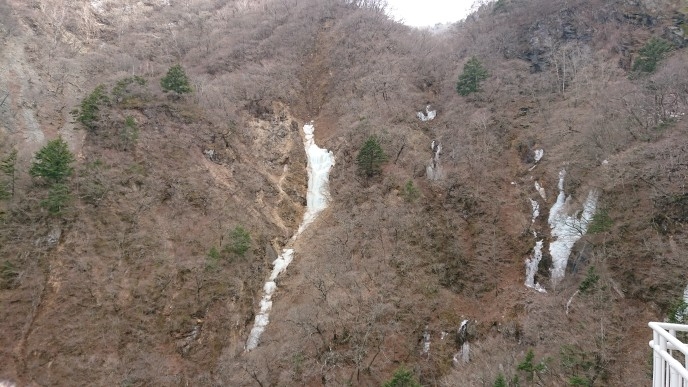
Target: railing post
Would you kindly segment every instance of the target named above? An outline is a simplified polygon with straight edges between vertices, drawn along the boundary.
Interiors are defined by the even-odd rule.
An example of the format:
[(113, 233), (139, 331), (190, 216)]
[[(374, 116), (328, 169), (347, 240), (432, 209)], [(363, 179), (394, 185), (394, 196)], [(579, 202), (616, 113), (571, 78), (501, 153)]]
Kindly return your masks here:
[(660, 357), (656, 347), (659, 343), (659, 334), (656, 330), (652, 329), (652, 387), (662, 387), (662, 379), (660, 379), (661, 371), (662, 363), (661, 365), (662, 358)]

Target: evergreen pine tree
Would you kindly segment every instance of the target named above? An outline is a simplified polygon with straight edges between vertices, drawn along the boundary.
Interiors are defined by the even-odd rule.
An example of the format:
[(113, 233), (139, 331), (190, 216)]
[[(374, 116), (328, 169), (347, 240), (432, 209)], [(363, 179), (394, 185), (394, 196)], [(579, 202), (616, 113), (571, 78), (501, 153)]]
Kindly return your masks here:
[(493, 386), (496, 387), (507, 387), (506, 379), (505, 379), (504, 375), (500, 373), (495, 381)]
[(662, 39), (657, 38), (653, 38), (645, 44), (638, 52), (639, 55), (633, 65), (633, 71), (640, 72), (651, 73), (655, 71), (660, 61), (665, 58), (666, 54), (673, 48), (670, 43)]
[(384, 384), (383, 387), (420, 387), (421, 385), (415, 379), (410, 371), (404, 367), (400, 367), (394, 374), (392, 379)]
[(166, 75), (161, 80), (161, 85), (163, 92), (173, 91), (178, 94), (188, 93), (192, 91), (189, 82), (188, 78), (182, 66), (178, 64), (171, 67), (168, 71)]
[(75, 161), (73, 154), (69, 151), (67, 143), (61, 138), (57, 138), (47, 144), (36, 153), (35, 159), (29, 171), (31, 176), (46, 179), (51, 185), (64, 182), (73, 173), (74, 169), (71, 164)]
[(230, 240), (227, 249), (232, 253), (242, 256), (250, 249), (251, 243), (251, 238), (249, 232), (241, 226), (237, 226), (230, 232)]
[(388, 159), (381, 147), (378, 139), (374, 136), (370, 136), (366, 141), (359, 152), (356, 160), (361, 173), (368, 177), (370, 177), (381, 172), (381, 165)]
[(475, 57), (471, 57), (464, 66), (462, 74), (459, 77), (456, 85), (456, 89), (459, 94), (463, 96), (479, 91), (481, 82), (488, 78), (489, 74), (480, 61)]

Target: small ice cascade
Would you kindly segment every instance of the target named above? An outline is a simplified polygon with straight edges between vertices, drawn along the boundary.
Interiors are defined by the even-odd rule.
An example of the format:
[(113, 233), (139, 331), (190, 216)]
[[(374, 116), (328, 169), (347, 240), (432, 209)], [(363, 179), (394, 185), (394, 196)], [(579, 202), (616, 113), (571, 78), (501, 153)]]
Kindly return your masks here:
[(536, 241), (533, 254), (531, 258), (526, 259), (525, 265), (526, 267), (526, 275), (525, 286), (534, 289), (539, 292), (546, 293), (546, 290), (537, 282), (535, 282), (535, 275), (538, 269), (538, 266), (542, 258), (542, 252), (543, 240), (538, 240), (540, 241)]
[[(543, 240), (537, 240), (537, 234), (534, 229), (532, 232), (536, 240), (536, 243), (534, 247), (533, 255), (525, 260), (526, 273), (525, 286), (533, 289), (544, 294), (546, 291), (539, 283), (535, 282), (535, 275), (537, 272), (539, 264), (542, 258), (542, 252)], [(536, 200), (530, 199), (532, 210), (532, 217), (531, 222), (533, 225), (540, 214), (540, 205)], [(535, 187), (538, 192), (542, 189), (536, 181)]]
[(433, 120), (436, 116), (436, 110), (430, 110), (432, 106), (428, 105), (427, 105), (425, 109), (425, 112), (417, 112), (417, 116), (419, 120), (425, 122)]
[[(296, 234), (292, 238), (292, 242), (314, 220), (319, 212), (326, 208), (330, 197), (328, 189), (329, 172), (334, 164), (334, 157), (332, 152), (318, 147), (314, 141), (314, 126), (312, 122), (303, 126), (303, 130), (305, 135), (304, 144), (308, 160), (307, 170), (309, 178), (307, 196), (307, 208), (300, 226)], [(294, 250), (290, 248), (284, 248), (282, 253), (273, 263), (273, 269), (269, 278), (262, 289), (264, 293), (260, 303), (260, 310), (255, 317), (254, 324), (249, 334), (245, 347), (246, 352), (258, 347), (261, 336), (269, 322), (269, 316), (272, 306), (272, 297), (277, 289), (276, 280), (279, 275), (284, 272), (293, 259), (294, 255)]]
[(470, 360), (470, 345), (468, 341), (468, 326), (469, 320), (463, 320), (457, 332), (457, 336), (458, 342), (461, 346), (459, 351), (453, 357), (452, 361), (454, 366), (457, 367), (461, 364), (467, 364)]
[(570, 253), (575, 243), (586, 233), (588, 226), (595, 212), (599, 195), (599, 190), (593, 189), (589, 192), (588, 196), (583, 205), (582, 215), (578, 216), (579, 211), (570, 216), (567, 211), (571, 206), (571, 196), (567, 197), (564, 191), (564, 179), (567, 171), (563, 170), (559, 174), (559, 184), (558, 182), (559, 193), (556, 202), (551, 206), (548, 222), (550, 226), (553, 240), (550, 244), (549, 249), (553, 264), (551, 271), (551, 277), (553, 284), (556, 284), (564, 275)]
[(441, 150), (441, 145), (439, 141), (433, 140), (431, 144), (432, 156), (431, 163), (427, 166), (426, 171), (427, 178), (430, 180), (438, 180), (441, 178), (442, 172), (440, 164), (439, 165)]

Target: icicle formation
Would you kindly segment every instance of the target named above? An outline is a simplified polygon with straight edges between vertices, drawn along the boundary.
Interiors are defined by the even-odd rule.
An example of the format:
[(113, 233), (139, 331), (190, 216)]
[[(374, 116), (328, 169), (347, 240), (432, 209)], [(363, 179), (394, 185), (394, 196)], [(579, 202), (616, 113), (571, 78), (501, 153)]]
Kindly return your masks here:
[[(307, 208), (302, 222), (297, 232), (292, 239), (296, 238), (316, 217), (319, 212), (326, 208), (329, 200), (328, 182), (330, 169), (334, 164), (334, 157), (332, 152), (318, 147), (314, 141), (314, 126), (312, 122), (303, 127), (305, 136), (304, 145), (308, 159), (308, 165), (307, 169), (309, 178), (307, 196)], [(255, 318), (254, 325), (250, 333), (245, 348), (247, 352), (258, 346), (261, 336), (269, 322), (269, 316), (272, 306), (272, 297), (277, 288), (276, 280), (279, 275), (284, 272), (293, 259), (294, 249), (284, 249), (282, 253), (273, 263), (273, 270), (268, 280), (263, 287), (264, 294), (260, 304), (260, 310)]]
[(559, 193), (557, 200), (551, 207), (548, 222), (551, 228), (551, 234), (554, 239), (550, 244), (550, 254), (552, 258), (553, 264), (551, 271), (551, 278), (555, 285), (564, 275), (569, 256), (574, 244), (586, 233), (588, 225), (592, 218), (595, 212), (599, 193), (597, 190), (591, 190), (583, 206), (583, 212), (579, 218), (578, 212), (572, 215), (567, 214), (567, 208), (570, 207), (570, 202), (571, 196), (567, 198), (564, 189), (564, 180), (566, 172), (563, 169), (559, 174), (559, 184), (558, 182)]
[(430, 110), (431, 106), (427, 105), (425, 110), (425, 114), (424, 112), (417, 112), (417, 116), (420, 120), (424, 122), (433, 120), (436, 116), (436, 110)]

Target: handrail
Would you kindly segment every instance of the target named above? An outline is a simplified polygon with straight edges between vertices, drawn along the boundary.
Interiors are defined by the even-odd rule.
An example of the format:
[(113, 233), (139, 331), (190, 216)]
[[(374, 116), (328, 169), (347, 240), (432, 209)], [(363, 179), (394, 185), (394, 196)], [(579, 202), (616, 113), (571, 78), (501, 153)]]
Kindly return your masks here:
[(688, 325), (677, 324), (669, 323), (663, 323), (651, 322), (647, 325), (662, 336), (678, 350), (688, 355), (688, 345), (682, 342), (673, 335), (666, 330), (669, 330), (684, 332), (688, 332)]
[[(684, 343), (676, 337), (676, 332), (688, 332), (688, 325), (668, 323), (651, 322), (647, 324), (653, 331), (653, 340), (649, 341), (649, 345), (653, 350), (653, 387), (688, 387), (688, 344)], [(682, 363), (674, 357), (673, 351), (680, 351), (683, 355), (684, 363)]]

